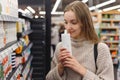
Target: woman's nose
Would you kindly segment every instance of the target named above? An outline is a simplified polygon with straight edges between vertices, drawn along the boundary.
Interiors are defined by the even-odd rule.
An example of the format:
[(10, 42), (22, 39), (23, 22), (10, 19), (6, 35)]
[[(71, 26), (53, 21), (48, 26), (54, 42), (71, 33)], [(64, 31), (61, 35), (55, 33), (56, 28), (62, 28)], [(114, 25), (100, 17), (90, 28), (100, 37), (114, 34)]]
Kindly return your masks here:
[(71, 24), (67, 24), (66, 27), (67, 29), (71, 29)]

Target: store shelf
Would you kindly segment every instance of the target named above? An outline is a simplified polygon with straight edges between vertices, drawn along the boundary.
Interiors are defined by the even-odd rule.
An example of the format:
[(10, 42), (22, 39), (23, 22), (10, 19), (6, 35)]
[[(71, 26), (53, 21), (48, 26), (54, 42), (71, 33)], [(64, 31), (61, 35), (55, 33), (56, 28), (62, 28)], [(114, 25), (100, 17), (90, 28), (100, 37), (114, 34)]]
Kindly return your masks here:
[(29, 55), (28, 59), (24, 65), (23, 63), (23, 70), (22, 68), (21, 73), (23, 73), (25, 69), (28, 64), (28, 63), (32, 61), (33, 57), (32, 55)]
[(118, 48), (110, 48), (110, 50), (118, 50)]
[(18, 75), (24, 72), (25, 74), (26, 72), (25, 73), (26, 66), (30, 65), (31, 60), (32, 62), (33, 56), (29, 56), (28, 60), (27, 61), (24, 65), (20, 64), (14, 69), (12, 71), (8, 76), (6, 79), (7, 80), (17, 80), (17, 75)]
[(117, 76), (118, 64), (119, 66), (118, 61), (118, 55), (120, 54), (119, 49), (119, 45), (120, 45), (119, 41), (120, 37), (120, 32), (119, 34), (120, 30), (120, 12), (116, 10), (112, 10), (110, 11), (102, 12), (101, 14), (101, 18), (100, 33), (100, 37), (102, 41), (106, 43), (109, 47), (109, 48), (113, 62), (115, 72), (114, 70), (115, 78), (115, 80), (117, 80), (118, 77)]
[(23, 38), (24, 36), (29, 34), (33, 32), (32, 30), (28, 30), (22, 33)]
[(46, 37), (45, 33), (46, 35), (45, 23), (45, 19), (43, 18), (39, 18), (37, 19), (33, 19), (31, 22), (31, 28), (33, 31), (33, 32), (30, 36), (31, 39), (34, 44), (32, 48), (31, 48), (33, 56), (34, 56), (33, 59), (32, 64), (31, 64), (33, 69), (32, 78), (32, 79), (37, 80), (45, 80), (45, 76), (47, 72), (47, 69), (50, 67), (49, 62), (50, 60), (48, 56), (50, 56), (44, 53), (48, 53), (46, 51), (46, 45), (47, 47), (46, 42)]
[(27, 31), (20, 33), (19, 31), (17, 34), (18, 38), (23, 37), (26, 35), (30, 34), (34, 31), (30, 30), (27, 30)]
[(108, 33), (110, 34), (106, 33), (102, 33), (99, 35), (104, 36), (120, 36), (120, 34), (114, 34)]
[(7, 80), (17, 80), (17, 76), (20, 72), (21, 74), (22, 67), (23, 69), (22, 64), (19, 64), (16, 68), (12, 70), (12, 71), (8, 76), (6, 79)]
[(120, 22), (120, 19), (116, 19), (112, 18), (113, 19), (108, 19), (104, 18), (106, 19), (102, 19), (102, 21), (109, 21)]
[(29, 49), (27, 48), (31, 48), (33, 44), (34, 43), (29, 43), (28, 46), (26, 46), (23, 50), (21, 54), (17, 54), (16, 56), (21, 56), (25, 54), (27, 52), (25, 51)]
[(0, 15), (0, 21), (7, 21), (14, 22), (18, 21), (18, 18), (16, 17), (11, 16), (7, 15)]
[(102, 22), (111, 22), (111, 19), (102, 19)]
[(31, 68), (30, 64), (31, 66), (31, 62), (33, 58), (33, 56), (29, 55), (28, 59), (24, 65), (23, 64), (23, 69), (21, 70), (21, 74), (22, 74), (25, 80), (26, 80), (27, 77), (30, 71), (30, 66)]
[(20, 41), (15, 41), (8, 43), (4, 48), (0, 49), (0, 55), (5, 55), (3, 54), (7, 52), (8, 53), (13, 52), (17, 47), (18, 49), (18, 47), (20, 43)]
[(31, 68), (26, 79), (27, 80), (33, 80), (31, 78), (32, 76), (33, 68)]
[(118, 29), (118, 27), (102, 27), (104, 26), (100, 27), (100, 29)]
[(109, 43), (119, 43), (119, 41), (114, 41), (116, 40), (112, 41), (111, 41), (107, 40), (109, 41), (104, 41), (102, 42)]

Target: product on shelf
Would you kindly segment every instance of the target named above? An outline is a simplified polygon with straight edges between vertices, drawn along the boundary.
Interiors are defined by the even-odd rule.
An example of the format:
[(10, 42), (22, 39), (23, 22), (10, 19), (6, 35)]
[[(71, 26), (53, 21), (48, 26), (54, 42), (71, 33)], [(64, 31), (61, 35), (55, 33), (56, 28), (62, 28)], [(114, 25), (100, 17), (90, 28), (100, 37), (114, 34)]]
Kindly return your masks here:
[(23, 47), (24, 46), (20, 45), (19, 46), (15, 51), (16, 54), (21, 54), (23, 49)]
[(2, 15), (7, 15), (15, 17), (18, 17), (18, 0), (0, 0), (0, 5), (1, 3), (0, 10), (2, 11), (0, 11)]

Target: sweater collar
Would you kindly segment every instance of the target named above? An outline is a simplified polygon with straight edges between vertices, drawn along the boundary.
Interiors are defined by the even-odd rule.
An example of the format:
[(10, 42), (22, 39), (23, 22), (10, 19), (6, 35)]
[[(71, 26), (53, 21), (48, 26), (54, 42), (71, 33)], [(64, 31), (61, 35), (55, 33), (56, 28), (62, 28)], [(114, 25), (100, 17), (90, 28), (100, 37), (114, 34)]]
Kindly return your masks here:
[(79, 47), (84, 45), (85, 44), (89, 42), (89, 40), (88, 42), (85, 38), (81, 38), (75, 39), (71, 38), (71, 44), (75, 47)]

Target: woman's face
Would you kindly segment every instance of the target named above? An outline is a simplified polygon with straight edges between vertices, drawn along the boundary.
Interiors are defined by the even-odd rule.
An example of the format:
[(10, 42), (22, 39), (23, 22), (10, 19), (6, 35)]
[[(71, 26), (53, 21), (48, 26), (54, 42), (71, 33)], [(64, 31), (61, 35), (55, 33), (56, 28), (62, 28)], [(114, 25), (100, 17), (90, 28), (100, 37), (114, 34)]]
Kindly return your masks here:
[(80, 23), (77, 19), (74, 12), (70, 10), (70, 11), (65, 12), (64, 14), (65, 28), (70, 34), (71, 37), (76, 39), (80, 37), (81, 28), (80, 27), (81, 24)]

